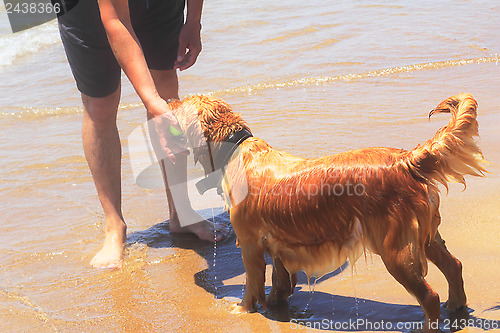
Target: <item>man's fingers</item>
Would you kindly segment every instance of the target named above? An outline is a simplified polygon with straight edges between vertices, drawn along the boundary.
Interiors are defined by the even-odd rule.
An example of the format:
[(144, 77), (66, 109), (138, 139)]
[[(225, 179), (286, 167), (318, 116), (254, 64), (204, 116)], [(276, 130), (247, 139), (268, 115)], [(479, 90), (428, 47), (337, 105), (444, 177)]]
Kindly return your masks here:
[(177, 147), (170, 147), (174, 149), (170, 150), (170, 148), (167, 153), (167, 156), (170, 161), (174, 164), (176, 163), (176, 155), (178, 155), (189, 156), (190, 154), (189, 150), (187, 150), (184, 148), (176, 146)]
[(185, 54), (187, 55), (181, 56), (183, 57), (178, 56), (177, 60), (175, 63), (174, 68), (178, 69), (182, 71), (182, 70), (186, 69), (186, 65), (189, 55), (189, 53)]
[(185, 63), (184, 66), (183, 70), (190, 68), (196, 62), (197, 56), (193, 52), (189, 51), (186, 57), (187, 58)]
[(201, 52), (201, 44), (185, 42), (181, 39), (179, 46), (177, 54), (177, 60), (175, 63), (174, 67), (182, 71), (183, 70), (187, 69), (193, 65), (196, 61), (198, 56)]
[(168, 159), (169, 159), (171, 163), (175, 165), (176, 161), (176, 158), (174, 154), (170, 152), (168, 155)]
[(177, 61), (175, 65), (175, 68), (177, 68), (182, 71), (191, 67), (196, 62), (197, 58), (197, 54), (194, 52), (193, 52), (190, 50), (182, 59), (182, 61)]
[(178, 59), (179, 61), (179, 57), (182, 58), (186, 52), (188, 45), (187, 41), (185, 41), (185, 37), (184, 39), (181, 35), (179, 38), (179, 45), (177, 53)]
[(179, 43), (179, 47), (178, 47), (176, 64), (181, 63), (184, 61), (184, 58), (188, 50), (188, 43), (183, 41), (184, 40), (180, 40)]
[(170, 125), (174, 126), (175, 127), (179, 127), (180, 129), (179, 124), (177, 118), (171, 113), (166, 113), (160, 116), (165, 118), (169, 121)]

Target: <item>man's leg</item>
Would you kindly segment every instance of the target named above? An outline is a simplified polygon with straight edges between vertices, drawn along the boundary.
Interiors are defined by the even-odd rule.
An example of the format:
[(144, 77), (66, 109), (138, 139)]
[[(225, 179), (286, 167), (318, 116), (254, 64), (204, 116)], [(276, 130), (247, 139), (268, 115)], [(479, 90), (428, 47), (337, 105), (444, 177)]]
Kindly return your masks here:
[(102, 248), (94, 257), (91, 262), (92, 267), (111, 268), (121, 268), (123, 253), (123, 249), (126, 239), (126, 225), (123, 219), (121, 208), (121, 146), (116, 123), (117, 110), (120, 98), (120, 86), (115, 92), (105, 97), (99, 98), (90, 97), (82, 93), (82, 99), (84, 107), (84, 113), (82, 137), (85, 154), (105, 216), (105, 240)]
[[(174, 166), (169, 160), (163, 160), (160, 164), (164, 178), (170, 215), (170, 223), (169, 221), (170, 230), (175, 233), (184, 233), (188, 232), (196, 234), (201, 239), (211, 241), (220, 240), (228, 234), (228, 228), (223, 225), (213, 224), (206, 220), (190, 207), (187, 186), (187, 157), (178, 153), (176, 156), (176, 163)], [(150, 70), (159, 94), (164, 100), (173, 99), (178, 99), (178, 78), (175, 70)], [(189, 211), (183, 213), (192, 216), (192, 220), (203, 221), (201, 222), (182, 227), (172, 198), (172, 194), (168, 186), (167, 173), (170, 177), (175, 179), (169, 181), (184, 184), (183, 187), (176, 191), (176, 195), (184, 197), (178, 199), (185, 200)], [(217, 238), (213, 238), (215, 234)]]

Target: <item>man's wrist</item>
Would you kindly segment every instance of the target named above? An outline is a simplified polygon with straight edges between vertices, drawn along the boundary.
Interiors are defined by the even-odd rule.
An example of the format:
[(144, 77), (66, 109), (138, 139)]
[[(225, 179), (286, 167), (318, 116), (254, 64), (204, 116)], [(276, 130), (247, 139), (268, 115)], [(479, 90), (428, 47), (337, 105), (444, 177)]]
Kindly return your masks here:
[(158, 95), (157, 95), (143, 101), (143, 103), (150, 117), (153, 118), (157, 116), (163, 115), (165, 113), (169, 111), (168, 104)]
[(186, 23), (194, 26), (198, 25), (201, 30), (201, 19), (203, 3), (203, 0), (187, 0), (187, 6)]
[(200, 18), (191, 18), (188, 16), (187, 15), (185, 25), (188, 25), (193, 28), (197, 28), (200, 32), (202, 27), (201, 25), (201, 21)]

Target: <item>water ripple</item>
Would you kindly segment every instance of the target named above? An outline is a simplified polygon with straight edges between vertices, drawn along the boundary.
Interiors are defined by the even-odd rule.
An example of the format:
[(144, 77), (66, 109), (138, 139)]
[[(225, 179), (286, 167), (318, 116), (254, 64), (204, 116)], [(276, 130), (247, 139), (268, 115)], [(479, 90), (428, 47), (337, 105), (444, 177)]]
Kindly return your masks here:
[[(246, 94), (251, 94), (258, 91), (303, 86), (317, 85), (340, 81), (351, 81), (360, 80), (368, 78), (385, 76), (416, 71), (433, 70), (450, 67), (495, 62), (497, 65), (500, 60), (500, 56), (496, 54), (492, 56), (468, 59), (440, 61), (436, 62), (429, 62), (403, 66), (399, 66), (360, 73), (356, 73), (334, 76), (324, 76), (308, 78), (300, 78), (285, 82), (263, 82), (231, 88), (207, 92), (203, 93), (207, 95)], [(49, 116), (72, 115), (84, 112), (82, 107), (12, 107), (4, 107), (2, 108), (14, 111), (8, 111), (0, 112), (0, 117), (8, 117), (24, 119), (29, 119)], [(119, 110), (143, 107), (143, 103), (131, 103), (127, 104), (120, 104)]]
[(311, 78), (302, 78), (293, 80), (286, 82), (267, 82), (233, 88), (214, 91), (205, 93), (208, 95), (230, 94), (241, 93), (246, 93), (250, 94), (254, 92), (269, 89), (276, 89), (300, 86), (316, 85), (338, 81), (350, 81), (359, 80), (372, 77), (378, 77), (402, 73), (425, 70), (432, 70), (450, 67), (472, 64), (478, 64), (492, 62), (498, 63), (500, 60), (499, 54), (494, 56), (469, 59), (441, 61), (437, 62), (431, 62), (381, 69), (362, 73), (333, 76), (323, 76)]

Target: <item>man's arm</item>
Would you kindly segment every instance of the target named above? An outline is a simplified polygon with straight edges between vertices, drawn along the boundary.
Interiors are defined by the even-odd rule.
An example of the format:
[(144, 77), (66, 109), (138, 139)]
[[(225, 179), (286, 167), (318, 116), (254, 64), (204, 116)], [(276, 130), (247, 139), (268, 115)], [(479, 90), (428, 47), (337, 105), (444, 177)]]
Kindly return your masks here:
[[(131, 24), (128, 4), (128, 0), (99, 0), (98, 2), (102, 21), (107, 34), (110, 45), (117, 60), (132, 84), (151, 117), (166, 114), (171, 115), (170, 109), (164, 100), (159, 96), (145, 59), (137, 37), (134, 32)], [(176, 122), (175, 117), (172, 116), (174, 125)]]
[(128, 0), (98, 0), (100, 11), (101, 19), (107, 34), (109, 43), (118, 62), (131, 82), (142, 101), (148, 112), (148, 116), (154, 119), (149, 122), (151, 138), (158, 159), (168, 158), (174, 164), (176, 160), (175, 153), (179, 153), (188, 154), (185, 148), (176, 143), (171, 132), (171, 126), (180, 131), (178, 123), (165, 100), (160, 97), (157, 91), (152, 77), (148, 67), (138, 39), (133, 30), (130, 18)]
[(192, 66), (196, 61), (198, 56), (202, 49), (200, 33), (201, 29), (201, 20), (203, 0), (187, 0), (187, 12), (186, 21), (180, 33), (178, 55), (175, 67), (182, 71)]

